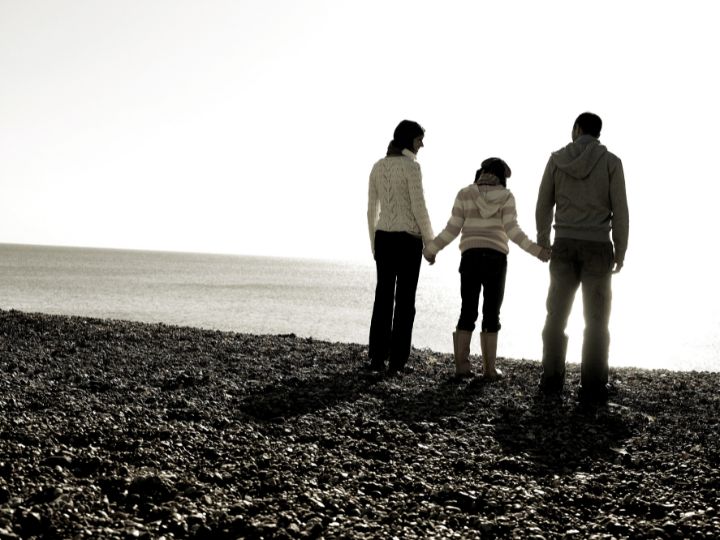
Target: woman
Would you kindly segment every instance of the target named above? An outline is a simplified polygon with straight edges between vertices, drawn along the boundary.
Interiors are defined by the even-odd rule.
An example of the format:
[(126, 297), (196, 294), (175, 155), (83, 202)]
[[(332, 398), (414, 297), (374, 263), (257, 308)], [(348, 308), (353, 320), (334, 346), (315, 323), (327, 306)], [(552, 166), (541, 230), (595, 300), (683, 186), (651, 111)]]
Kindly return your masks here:
[(377, 280), (369, 339), (370, 368), (377, 371), (384, 371), (386, 359), (389, 364), (389, 374), (393, 375), (404, 371), (409, 357), (415, 312), (415, 299), (423, 248), (434, 236), (424, 199), (421, 170), (416, 158), (417, 151), (423, 147), (424, 129), (416, 122), (403, 120), (396, 128), (385, 157), (376, 162), (370, 174), (368, 204), (368, 224), (371, 247), (376, 264)]
[(511, 170), (501, 158), (489, 158), (484, 161), (476, 173), (475, 182), (459, 191), (454, 203), (451, 217), (443, 231), (427, 245), (423, 253), (427, 260), (433, 264), (437, 253), (456, 238), (461, 231), (460, 249), (462, 253), (460, 266), (462, 307), (456, 330), (453, 335), (456, 375), (462, 377), (473, 376), (469, 359), (471, 339), (478, 316), (479, 296), (482, 288), (483, 292), (481, 343), (484, 379), (495, 380), (503, 375), (495, 366), (496, 360), (498, 333), (501, 327), (499, 316), (504, 294), (507, 265), (508, 238), (545, 263), (549, 260), (550, 252), (529, 239), (518, 225), (514, 195), (506, 188), (506, 179), (511, 176)]

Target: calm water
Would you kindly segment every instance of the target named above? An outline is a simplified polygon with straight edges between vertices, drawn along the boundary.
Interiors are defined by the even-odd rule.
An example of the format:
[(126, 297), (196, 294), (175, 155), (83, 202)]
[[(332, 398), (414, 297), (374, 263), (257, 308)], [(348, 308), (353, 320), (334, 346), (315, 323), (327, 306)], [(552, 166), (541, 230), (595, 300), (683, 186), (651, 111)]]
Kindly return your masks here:
[[(335, 341), (366, 343), (374, 290), (374, 268), (369, 261), (365, 264), (275, 258), (72, 248), (0, 245), (0, 308), (185, 325), (249, 333), (290, 333)], [(664, 331), (662, 310), (645, 308), (645, 295), (653, 292), (626, 282), (616, 285), (612, 329), (611, 365), (688, 370), (719, 371), (720, 327), (714, 302), (697, 319), (703, 321)], [(499, 355), (509, 357), (539, 359), (541, 351), (540, 332), (544, 316), (544, 298), (547, 286), (547, 268), (529, 257), (513, 257), (511, 252)], [(451, 332), (456, 322), (460, 303), (457, 269), (458, 255), (449, 255), (443, 263), (421, 269), (413, 345), (443, 352), (452, 352)], [(579, 296), (568, 330), (571, 338), (568, 361), (578, 361), (582, 331), (581, 304)], [(479, 349), (479, 341), (475, 338), (473, 354)], [(680, 335), (673, 338), (672, 331), (679, 330)]]

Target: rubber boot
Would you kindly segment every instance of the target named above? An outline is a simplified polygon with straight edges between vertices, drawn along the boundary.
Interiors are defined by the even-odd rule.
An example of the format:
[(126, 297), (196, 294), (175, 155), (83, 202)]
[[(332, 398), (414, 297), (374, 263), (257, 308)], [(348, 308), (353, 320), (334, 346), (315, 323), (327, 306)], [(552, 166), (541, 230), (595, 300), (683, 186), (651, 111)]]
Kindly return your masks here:
[(544, 334), (543, 337), (543, 356), (542, 360), (543, 370), (539, 386), (540, 392), (547, 396), (560, 396), (563, 389), (565, 378), (565, 370), (566, 355), (568, 344), (568, 337), (563, 334), (559, 339), (555, 338), (551, 338)]
[(503, 377), (502, 372), (496, 368), (497, 353), (498, 333), (481, 332), (480, 336), (481, 342), (481, 347), (483, 362), (483, 378), (490, 381), (496, 380)]
[(456, 330), (453, 334), (455, 369), (456, 370), (455, 375), (459, 377), (472, 377), (472, 367), (469, 359), (470, 353), (470, 346), (472, 338), (472, 331)]

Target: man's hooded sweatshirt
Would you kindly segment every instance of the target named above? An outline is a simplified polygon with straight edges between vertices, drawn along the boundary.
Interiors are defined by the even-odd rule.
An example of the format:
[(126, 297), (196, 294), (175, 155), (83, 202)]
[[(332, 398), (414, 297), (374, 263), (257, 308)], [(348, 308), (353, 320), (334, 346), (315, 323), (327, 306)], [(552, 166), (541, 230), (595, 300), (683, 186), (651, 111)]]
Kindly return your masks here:
[(474, 248), (490, 248), (505, 254), (509, 253), (508, 238), (516, 243), (523, 249), (535, 256), (539, 255), (542, 248), (530, 240), (518, 225), (515, 199), (511, 192), (500, 184), (496, 176), (485, 173), (480, 176), (478, 182), (461, 189), (458, 193), (453, 206), (452, 215), (443, 231), (431, 242), (426, 247), (425, 252), (429, 255), (434, 255), (450, 243), (462, 232), (459, 248), (462, 252)]
[(536, 209), (537, 240), (540, 245), (549, 247), (554, 208), (555, 238), (567, 238), (603, 242), (609, 241), (611, 231), (616, 262), (623, 263), (627, 247), (629, 230), (629, 217), (622, 161), (599, 143), (598, 139), (589, 135), (582, 135), (573, 142), (551, 154), (542, 179)]

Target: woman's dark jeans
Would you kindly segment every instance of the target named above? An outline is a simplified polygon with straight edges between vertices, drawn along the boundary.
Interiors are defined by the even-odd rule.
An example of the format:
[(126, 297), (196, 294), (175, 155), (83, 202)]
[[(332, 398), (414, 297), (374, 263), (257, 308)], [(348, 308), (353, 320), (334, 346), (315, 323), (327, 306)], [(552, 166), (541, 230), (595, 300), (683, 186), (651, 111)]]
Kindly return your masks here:
[(561, 238), (555, 240), (550, 261), (550, 284), (546, 303), (547, 313), (543, 334), (543, 373), (540, 386), (545, 390), (554, 391), (560, 390), (564, 384), (567, 341), (565, 331), (577, 289), (582, 286), (585, 325), (581, 364), (581, 385), (584, 391), (602, 393), (608, 380), (609, 322), (612, 296), (611, 291), (611, 280), (614, 258), (613, 247), (610, 242), (598, 242)]
[(389, 358), (391, 368), (400, 369), (406, 364), (410, 353), (412, 333), (415, 315), (415, 300), (422, 256), (423, 243), (421, 239), (404, 232), (392, 232), (377, 230), (375, 237), (375, 257), (377, 273), (377, 282), (369, 338), (369, 355), (373, 364), (378, 365), (382, 364)]
[(462, 304), (460, 317), (457, 326), (458, 330), (474, 331), (478, 316), (479, 300), (481, 289), (483, 293), (482, 321), (481, 325), (482, 331), (494, 333), (499, 331), (501, 326), (499, 317), (504, 295), (507, 267), (507, 255), (496, 250), (485, 248), (474, 248), (462, 252), (460, 268), (461, 280), (461, 292)]

